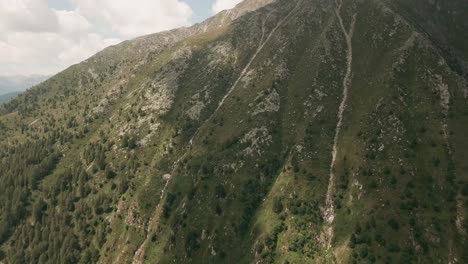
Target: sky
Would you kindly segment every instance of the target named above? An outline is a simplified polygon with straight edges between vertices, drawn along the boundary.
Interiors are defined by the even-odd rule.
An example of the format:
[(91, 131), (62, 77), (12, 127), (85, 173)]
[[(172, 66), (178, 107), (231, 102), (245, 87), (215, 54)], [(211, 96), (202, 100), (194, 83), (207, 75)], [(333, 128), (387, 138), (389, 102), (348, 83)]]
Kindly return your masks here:
[(72, 65), (80, 62), (106, 47), (135, 37), (198, 23), (222, 10), (231, 8), (243, 0), (93, 0), (0, 0), (0, 76), (31, 75), (52, 75)]

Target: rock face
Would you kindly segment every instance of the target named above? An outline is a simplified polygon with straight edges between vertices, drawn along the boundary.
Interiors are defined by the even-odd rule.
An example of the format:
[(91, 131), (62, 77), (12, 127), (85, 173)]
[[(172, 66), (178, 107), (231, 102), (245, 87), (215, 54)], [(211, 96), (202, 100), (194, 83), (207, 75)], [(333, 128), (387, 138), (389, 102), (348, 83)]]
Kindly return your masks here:
[(109, 48), (53, 77), (2, 106), (0, 112), (0, 262), (11, 263), (468, 263), (466, 244), (468, 192), (468, 160), (467, 11), (465, 0), (440, 1), (436, 0), (248, 0), (197, 25), (137, 38)]

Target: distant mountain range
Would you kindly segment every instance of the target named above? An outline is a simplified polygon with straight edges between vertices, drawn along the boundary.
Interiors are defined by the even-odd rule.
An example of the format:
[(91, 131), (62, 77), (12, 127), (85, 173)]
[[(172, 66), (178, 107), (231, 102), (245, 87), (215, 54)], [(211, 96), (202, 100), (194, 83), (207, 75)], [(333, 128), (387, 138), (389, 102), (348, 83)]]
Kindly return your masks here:
[(0, 95), (0, 105), (15, 97), (21, 93), (22, 92), (10, 92), (12, 93), (3, 94), (5, 95)]
[(16, 76), (0, 76), (0, 96), (14, 92), (19, 92), (24, 91), (29, 88), (46, 80), (50, 76), (36, 75), (24, 76), (18, 75), (14, 75)]

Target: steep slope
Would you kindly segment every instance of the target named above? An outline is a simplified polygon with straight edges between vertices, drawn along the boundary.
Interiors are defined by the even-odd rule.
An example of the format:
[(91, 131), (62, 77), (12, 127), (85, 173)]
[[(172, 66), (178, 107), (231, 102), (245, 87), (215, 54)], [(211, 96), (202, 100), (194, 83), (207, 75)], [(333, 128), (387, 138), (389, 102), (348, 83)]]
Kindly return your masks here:
[(465, 0), (454, 0), (449, 4), (439, 1), (360, 0), (296, 0), (259, 1), (251, 0), (195, 26), (143, 37), (106, 49), (84, 62), (68, 69), (3, 106), (0, 118), (0, 178), (0, 261), (8, 263), (385, 263), (467, 263), (466, 238), (468, 191), (468, 109), (466, 39)]

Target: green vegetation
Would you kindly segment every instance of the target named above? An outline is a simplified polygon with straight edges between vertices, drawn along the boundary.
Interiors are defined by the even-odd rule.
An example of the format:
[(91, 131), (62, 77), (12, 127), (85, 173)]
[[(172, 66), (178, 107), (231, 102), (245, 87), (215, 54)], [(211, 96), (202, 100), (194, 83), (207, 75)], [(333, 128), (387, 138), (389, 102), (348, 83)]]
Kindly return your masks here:
[[(53, 77), (0, 107), (0, 263), (338, 263), (403, 263), (468, 262), (465, 242), (468, 223), (468, 110), (466, 83), (467, 48), (460, 0), (449, 4), (423, 0), (344, 1), (340, 12), (346, 29), (356, 14), (351, 71), (352, 78), (339, 135), (333, 184), (329, 184), (332, 150), (346, 71), (346, 44), (335, 10), (334, 1), (293, 1), (279, 0), (220, 27), (214, 25), (224, 17), (217, 17), (205, 33), (201, 25), (139, 38), (107, 49)], [(329, 185), (334, 214), (332, 223), (323, 217)]]

